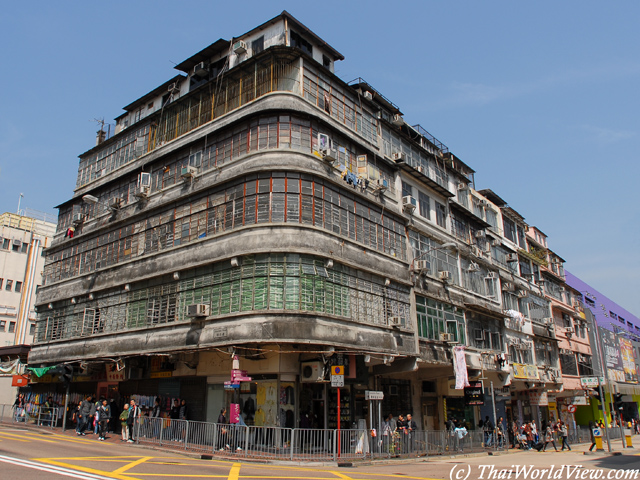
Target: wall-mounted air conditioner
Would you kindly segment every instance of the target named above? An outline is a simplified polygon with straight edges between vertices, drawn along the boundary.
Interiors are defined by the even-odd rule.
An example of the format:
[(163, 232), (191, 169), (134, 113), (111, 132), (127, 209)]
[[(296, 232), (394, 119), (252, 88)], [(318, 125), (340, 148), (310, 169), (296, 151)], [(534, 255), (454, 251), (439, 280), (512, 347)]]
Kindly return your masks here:
[(481, 230), (477, 230), (475, 233), (475, 237), (478, 238), (486, 238), (486, 230), (482, 229)]
[(371, 92), (367, 91), (364, 91), (363, 95), (365, 99), (369, 100), (373, 100), (373, 96)]
[(204, 62), (199, 62), (194, 66), (193, 71), (194, 75), (198, 76), (203, 78), (208, 76), (209, 74), (209, 67), (208, 63)]
[(405, 122), (401, 114), (394, 114), (393, 118), (392, 119), (392, 123), (397, 126), (403, 126)]
[(395, 317), (389, 317), (388, 320), (389, 326), (396, 327), (398, 327), (402, 325), (402, 319), (403, 318), (394, 316)]
[(181, 177), (187, 179), (188, 179), (196, 177), (198, 171), (196, 167), (188, 165), (189, 166), (182, 167), (181, 172)]
[(384, 193), (388, 188), (388, 181), (385, 179), (378, 179), (374, 185), (374, 191), (378, 193)]
[(455, 339), (455, 335), (452, 333), (440, 333), (440, 341), (448, 343), (456, 343)]
[(520, 290), (517, 292), (517, 296), (520, 298), (524, 298), (528, 297), (529, 293), (528, 291), (524, 290)]
[(74, 225), (78, 225), (84, 222), (84, 215), (81, 213), (74, 213), (72, 217), (72, 222)]
[(416, 168), (417, 171), (421, 173), (426, 174), (425, 168), (422, 165), (418, 165)]
[(466, 190), (468, 189), (468, 185), (465, 183), (458, 183), (457, 185), (457, 189), (460, 190)]
[(565, 330), (565, 334), (568, 336), (570, 336), (574, 334), (574, 328), (572, 327), (566, 327)]
[(509, 253), (511, 254), (507, 254), (506, 258), (507, 262), (517, 262), (518, 260), (518, 255), (515, 253)]
[(403, 152), (395, 152), (393, 153), (392, 154), (392, 160), (393, 160), (397, 163), (405, 163), (406, 161), (406, 154)]
[(242, 54), (247, 52), (247, 45), (244, 41), (240, 40), (237, 40), (233, 45), (233, 49), (234, 53), (238, 54)]
[(497, 279), (498, 277), (498, 273), (493, 271), (489, 271), (491, 272), (488, 272), (487, 278), (493, 279)]
[(430, 262), (427, 260), (417, 260), (415, 263), (415, 267), (417, 271), (422, 272), (428, 272), (430, 269)]
[(514, 284), (510, 282), (503, 282), (502, 285), (502, 290), (505, 291), (513, 291), (515, 287), (514, 288)]
[(324, 366), (323, 362), (319, 361), (310, 361), (308, 362), (301, 362), (301, 366), (300, 381), (303, 383), (310, 383), (319, 382), (324, 380)]
[(450, 281), (451, 279), (451, 272), (444, 270), (446, 271), (439, 271), (438, 273), (438, 277), (441, 281), (446, 282)]
[(205, 304), (193, 304), (187, 306), (187, 311), (186, 313), (187, 317), (204, 317), (209, 316), (210, 309), (209, 305)]
[(402, 207), (404, 212), (407, 213), (412, 214), (414, 211), (417, 205), (417, 200), (413, 197), (409, 195), (402, 197)]

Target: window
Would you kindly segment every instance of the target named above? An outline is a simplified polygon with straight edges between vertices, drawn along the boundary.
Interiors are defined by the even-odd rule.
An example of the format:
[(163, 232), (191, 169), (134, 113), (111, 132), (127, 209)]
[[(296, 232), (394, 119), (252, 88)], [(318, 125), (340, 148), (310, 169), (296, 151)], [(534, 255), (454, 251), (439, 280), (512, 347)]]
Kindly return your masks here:
[(446, 228), (446, 207), (442, 204), (436, 201), (435, 202), (436, 218), (436, 222), (438, 226), (445, 228)]
[(261, 36), (252, 42), (251, 47), (252, 51), (252, 55), (256, 55), (258, 54), (264, 50), (264, 36)]
[(562, 373), (564, 375), (578, 375), (578, 368), (575, 354), (571, 352), (572, 353), (559, 354)]
[(9, 250), (10, 246), (10, 240), (6, 238), (4, 238), (2, 244), (2, 248), (5, 250)]
[(489, 208), (485, 208), (486, 217), (486, 221), (496, 230), (498, 226), (497, 213), (493, 210)]
[(448, 304), (430, 299), (420, 296), (416, 296), (416, 305), (418, 325), (418, 335), (422, 338), (433, 340), (440, 341), (442, 333), (448, 333), (453, 334), (455, 341), (464, 344), (464, 315), (459, 309)]
[(36, 324), (34, 323), (30, 323), (29, 331), (29, 335), (35, 335), (35, 330)]
[(413, 196), (412, 189), (413, 191), (412, 186), (407, 183), (403, 181), (402, 182), (402, 196)]
[(14, 240), (12, 247), (12, 251), (17, 252), (19, 252), (22, 246), (22, 242), (18, 240)]
[(7, 291), (11, 291), (13, 286), (13, 280), (11, 280), (7, 279), (5, 289)]
[(27, 253), (29, 245), (28, 243), (22, 243), (21, 252), (22, 253)]
[(511, 220), (503, 216), (504, 235), (507, 239), (514, 243), (518, 243), (516, 241), (516, 228), (515, 223)]
[(331, 65), (331, 59), (325, 55), (322, 56), (323, 60), (323, 66), (326, 68), (330, 69)]
[(6, 321), (2, 320), (0, 322), (0, 331), (4, 332), (6, 327)]
[(10, 333), (14, 333), (15, 331), (16, 322), (13, 322), (13, 321), (9, 323), (9, 327), (8, 332)]
[(425, 194), (419, 191), (419, 198), (418, 202), (419, 206), (419, 213), (423, 218), (430, 219), (430, 198)]
[(290, 31), (290, 43), (291, 47), (298, 48), (312, 56), (312, 45), (307, 41), (300, 36), (300, 35), (293, 31)]
[(18, 281), (16, 281), (15, 286), (15, 290), (13, 290), (17, 293), (20, 293), (22, 288), (22, 282)]
[(0, 290), (2, 287), (4, 279), (0, 278)]
[(154, 102), (151, 102), (149, 103), (147, 108), (150, 109), (152, 109), (154, 105)]
[(595, 301), (593, 299), (586, 297), (584, 297), (585, 301), (586, 304), (591, 307), (595, 307)]

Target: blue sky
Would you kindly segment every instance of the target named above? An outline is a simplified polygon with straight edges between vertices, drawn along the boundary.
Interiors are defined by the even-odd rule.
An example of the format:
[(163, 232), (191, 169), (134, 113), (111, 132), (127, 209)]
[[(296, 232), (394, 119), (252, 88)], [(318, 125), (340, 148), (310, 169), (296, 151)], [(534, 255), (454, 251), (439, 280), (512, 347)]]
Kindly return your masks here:
[(640, 317), (640, 222), (639, 181), (640, 66), (638, 25), (640, 2), (554, 2), (400, 1), (250, 2), (174, 1), (52, 2), (7, 2), (0, 17), (2, 49), (0, 107), (0, 211), (16, 211), (19, 194), (24, 192), (23, 207), (54, 212), (53, 207), (71, 197), (75, 183), (79, 154), (94, 146), (97, 117), (112, 123), (123, 107), (176, 74), (173, 66), (218, 39), (238, 36), (286, 9), (346, 57), (335, 70), (345, 82), (361, 76), (401, 108), (409, 124), (419, 123), (476, 171), (476, 187), (492, 189), (549, 237), (549, 246), (567, 261), (567, 269)]

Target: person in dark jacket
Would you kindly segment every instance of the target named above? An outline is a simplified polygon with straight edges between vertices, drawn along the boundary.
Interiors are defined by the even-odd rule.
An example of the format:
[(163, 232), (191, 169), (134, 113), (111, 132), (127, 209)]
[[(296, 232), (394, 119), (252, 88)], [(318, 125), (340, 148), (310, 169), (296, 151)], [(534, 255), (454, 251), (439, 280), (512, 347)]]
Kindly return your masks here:
[(107, 399), (103, 399), (101, 405), (97, 408), (98, 413), (99, 423), (99, 440), (104, 442), (106, 434), (108, 430), (108, 425), (111, 418), (111, 411)]
[(81, 404), (77, 418), (76, 435), (85, 435), (85, 431), (87, 427), (92, 407), (92, 398), (89, 394)]
[(218, 427), (218, 447), (221, 452), (225, 449), (229, 449), (230, 447), (228, 443), (228, 429), (229, 427), (227, 423), (226, 412), (226, 408), (223, 407), (220, 411), (219, 416), (217, 420)]

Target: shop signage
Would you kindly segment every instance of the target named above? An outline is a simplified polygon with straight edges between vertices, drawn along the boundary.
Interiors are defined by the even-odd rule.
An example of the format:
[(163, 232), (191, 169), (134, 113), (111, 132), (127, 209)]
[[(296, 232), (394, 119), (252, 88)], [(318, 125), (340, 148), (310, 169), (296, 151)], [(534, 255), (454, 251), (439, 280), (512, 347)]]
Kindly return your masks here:
[(331, 367), (331, 375), (344, 375), (344, 366), (340, 365), (335, 365)]
[(469, 386), (464, 388), (464, 396), (466, 405), (484, 405), (484, 398), (482, 382), (469, 382)]
[(172, 377), (172, 371), (162, 371), (160, 372), (151, 372), (150, 374), (150, 378), (167, 378)]
[(384, 393), (381, 391), (370, 391), (366, 390), (365, 393), (365, 400), (383, 400), (384, 398)]
[[(583, 388), (587, 388), (598, 387), (598, 378), (594, 376), (590, 377), (581, 377), (580, 381)], [(600, 383), (603, 384), (605, 383), (603, 377), (600, 378)]]
[(539, 374), (538, 367), (534, 365), (522, 364), (516, 363), (512, 363), (513, 377), (519, 379), (524, 379), (539, 380)]
[(227, 390), (239, 389), (240, 388), (240, 384), (238, 383), (234, 383), (230, 381), (225, 381), (224, 384), (224, 389)]
[(235, 424), (239, 423), (240, 411), (240, 405), (235, 403), (231, 403), (229, 411), (230, 415), (229, 419), (230, 423)]
[(587, 405), (589, 404), (586, 397), (584, 396), (576, 396), (572, 398), (572, 404), (575, 405)]
[[(119, 382), (125, 380), (125, 373), (124, 369), (119, 370), (116, 368), (116, 364), (106, 364), (106, 377), (107, 381), (112, 382)], [(153, 376), (153, 372), (152, 374), (152, 378), (158, 378)]]
[(604, 355), (606, 366), (610, 376), (614, 381), (621, 382), (625, 382), (625, 376), (622, 357), (618, 337), (613, 332), (602, 327), (599, 327), (600, 336), (602, 347), (602, 351)]
[(530, 404), (532, 405), (545, 406), (549, 406), (548, 395), (546, 391), (529, 391)]
[(634, 350), (632, 345), (630, 341), (623, 338), (619, 338), (619, 343), (620, 343), (623, 368), (625, 378), (625, 382), (630, 383), (638, 383), (638, 377), (634, 360)]

